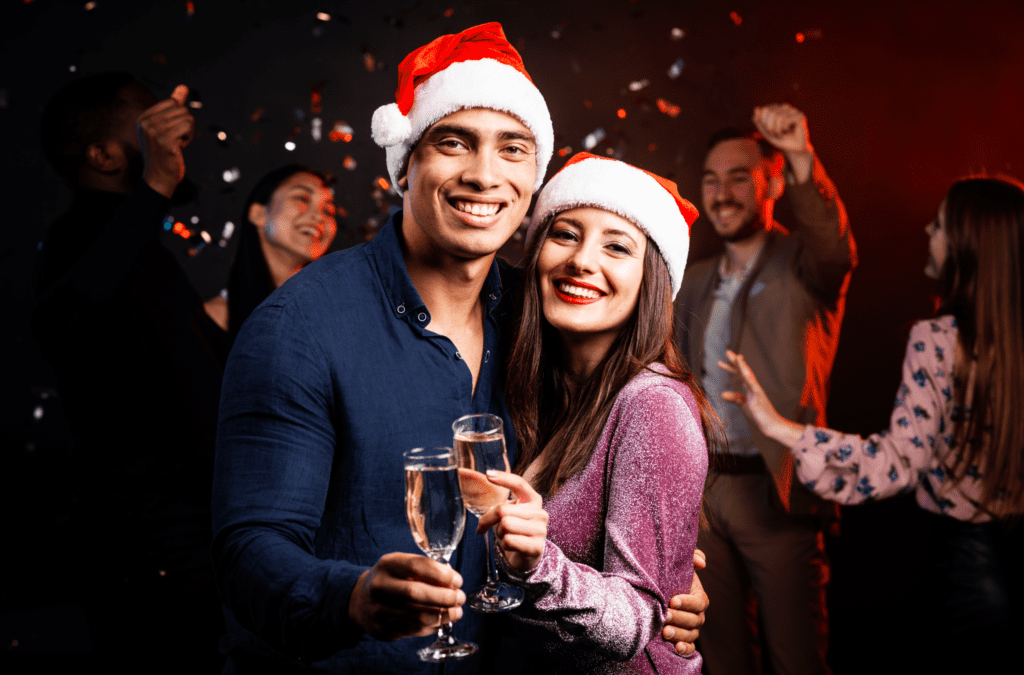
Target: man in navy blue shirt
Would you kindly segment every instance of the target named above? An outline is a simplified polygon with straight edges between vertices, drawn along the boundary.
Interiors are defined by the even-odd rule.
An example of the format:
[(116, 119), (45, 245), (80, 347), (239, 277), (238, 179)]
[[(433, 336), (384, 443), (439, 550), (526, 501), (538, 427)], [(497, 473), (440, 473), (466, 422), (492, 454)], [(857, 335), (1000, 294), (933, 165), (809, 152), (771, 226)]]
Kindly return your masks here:
[[(464, 591), (482, 584), (485, 572), (484, 538), (468, 532), (448, 568), (429, 559), (417, 550), (405, 519), (403, 453), (412, 447), (451, 445), (451, 422), (462, 414), (488, 412), (503, 416), (510, 449), (515, 447), (502, 393), (503, 347), (511, 320), (512, 271), (494, 255), (521, 223), (542, 180), (553, 149), (553, 131), (546, 105), (497, 23), (440, 38), (409, 55), (400, 66), (396, 103), (379, 108), (373, 119), (374, 140), (386, 148), (391, 179), (404, 193), (404, 206), (369, 244), (327, 256), (290, 280), (261, 305), (242, 328), (226, 368), (221, 405), (214, 487), (214, 562), (228, 613), (227, 672), (313, 670), (321, 672), (440, 672), (440, 665), (419, 663), (415, 652), (432, 640), (443, 611), (460, 620), (455, 630), (460, 638), (482, 643), (482, 617), (471, 612), (463, 616)], [(483, 658), (479, 655), (444, 665), (446, 672), (478, 672)]]

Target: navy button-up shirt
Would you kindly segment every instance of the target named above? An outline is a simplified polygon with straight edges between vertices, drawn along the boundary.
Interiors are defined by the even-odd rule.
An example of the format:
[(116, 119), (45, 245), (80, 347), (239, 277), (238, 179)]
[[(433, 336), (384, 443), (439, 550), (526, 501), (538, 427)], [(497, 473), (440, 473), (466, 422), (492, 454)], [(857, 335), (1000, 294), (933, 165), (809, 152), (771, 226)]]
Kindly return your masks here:
[[(251, 667), (286, 671), (300, 663), (331, 673), (379, 672), (438, 673), (442, 667), (419, 662), (415, 652), (434, 637), (379, 642), (366, 635), (347, 618), (348, 600), (357, 578), (384, 554), (396, 551), (418, 553), (405, 515), (403, 453), (414, 447), (452, 445), (452, 422), (463, 414), (489, 412), (503, 417), (511, 462), (514, 442), (503, 396), (503, 339), (507, 339), (515, 272), (503, 263), (493, 265), (481, 293), (485, 311), (484, 354), (474, 394), (471, 372), (451, 340), (426, 329), (431, 317), (407, 274), (399, 243), (401, 216), (399, 211), (372, 242), (324, 257), (295, 276), (269, 297), (245, 323), (227, 362), (220, 408), (213, 501), (214, 561), (220, 589), (229, 611), (229, 659), (239, 672)], [(467, 593), (485, 579), (484, 537), (474, 534), (475, 518), (468, 518), (465, 535), (451, 563), (462, 575)], [(455, 626), (456, 636), (481, 643), (483, 619), (470, 610)], [(445, 672), (476, 672), (483, 656), (478, 654), (444, 668)]]

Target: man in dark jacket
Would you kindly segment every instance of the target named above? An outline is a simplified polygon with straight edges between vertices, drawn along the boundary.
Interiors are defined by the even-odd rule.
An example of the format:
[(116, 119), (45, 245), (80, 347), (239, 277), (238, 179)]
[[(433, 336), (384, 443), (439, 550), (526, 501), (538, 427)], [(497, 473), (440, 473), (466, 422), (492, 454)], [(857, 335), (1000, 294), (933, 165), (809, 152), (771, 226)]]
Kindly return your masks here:
[(36, 265), (34, 331), (43, 353), (54, 368), (75, 441), (74, 469), (80, 485), (79, 506), (74, 513), (76, 541), (68, 543), (68, 566), (79, 576), (80, 600), (89, 621), (94, 654), (104, 672), (216, 672), (221, 665), (217, 646), (224, 627), (209, 558), (211, 479), (220, 383), (228, 348), (227, 335), (205, 314), (202, 301), (158, 236), (172, 195), (185, 175), (182, 149), (192, 137), (194, 120), (184, 103), (188, 90), (182, 86), (162, 102), (127, 73), (107, 73), (76, 80), (59, 91), (48, 104), (42, 118), (42, 142), (49, 161), (75, 192), (71, 209), (49, 228)]

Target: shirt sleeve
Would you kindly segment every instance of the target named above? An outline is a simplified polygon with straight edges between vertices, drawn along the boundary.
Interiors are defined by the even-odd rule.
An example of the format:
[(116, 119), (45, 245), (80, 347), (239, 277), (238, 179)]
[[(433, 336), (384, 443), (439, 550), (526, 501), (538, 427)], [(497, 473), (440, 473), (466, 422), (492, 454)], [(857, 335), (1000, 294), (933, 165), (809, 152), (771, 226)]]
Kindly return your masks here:
[(680, 658), (669, 643), (652, 642), (660, 633), (672, 594), (689, 592), (693, 574), (692, 560), (708, 454), (700, 425), (680, 394), (667, 387), (657, 385), (625, 405), (611, 442), (603, 571), (572, 561), (549, 540), (537, 566), (523, 578), (529, 603), (517, 610), (518, 618), (556, 633), (562, 641), (598, 650), (615, 660), (628, 661), (644, 648), (656, 663)]
[(356, 644), (362, 632), (347, 616), (348, 601), (355, 582), (366, 567), (342, 560), (320, 559), (315, 555), (314, 538), (324, 512), (335, 449), (331, 378), (319, 342), (301, 329), (309, 323), (289, 314), (286, 307), (265, 304), (244, 325), (227, 364), (222, 391), (214, 479), (213, 520), (214, 533), (213, 560), (221, 595), (239, 623), (272, 647), (294, 658), (314, 661)]
[(889, 429), (864, 439), (857, 435), (841, 433), (833, 430), (808, 426), (792, 450), (799, 480), (822, 497), (844, 504), (855, 504), (907, 492), (917, 484), (920, 472), (926, 469), (932, 459), (937, 435), (950, 433), (945, 410), (952, 397), (953, 338), (935, 321), (917, 323), (911, 332), (904, 363), (902, 380), (897, 393)]
[(856, 248), (845, 207), (834, 184), (825, 171), (819, 159), (815, 157), (811, 179), (802, 184), (792, 184), (785, 186), (793, 207), (794, 214), (800, 224), (799, 236), (804, 244), (798, 261), (800, 273), (806, 284), (823, 300), (831, 303), (840, 297), (849, 274), (857, 263)]

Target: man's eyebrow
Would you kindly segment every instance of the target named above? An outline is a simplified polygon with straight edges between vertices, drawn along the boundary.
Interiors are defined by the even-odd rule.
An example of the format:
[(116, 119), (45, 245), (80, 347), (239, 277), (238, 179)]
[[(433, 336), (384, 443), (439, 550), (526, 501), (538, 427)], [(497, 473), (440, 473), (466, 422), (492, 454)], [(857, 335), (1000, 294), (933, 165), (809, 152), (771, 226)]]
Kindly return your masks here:
[(446, 124), (438, 124), (432, 127), (425, 135), (432, 138), (438, 136), (449, 134), (466, 137), (473, 139), (477, 139), (479, 135), (477, 131), (471, 128), (459, 125), (444, 123)]
[(298, 189), (306, 192), (311, 195), (315, 194), (315, 191), (309, 187), (304, 185), (294, 185), (289, 189)]
[(527, 132), (506, 130), (499, 132), (499, 140), (520, 140), (535, 144), (537, 143), (534, 135), (528, 131)]
[[(460, 125), (446, 123), (436, 125), (429, 130), (425, 136), (431, 138), (448, 134), (465, 137), (474, 140), (479, 140), (481, 134), (475, 129)], [(520, 140), (536, 144), (535, 136), (530, 131), (506, 130), (502, 130), (498, 132), (498, 139), (503, 141), (512, 140)]]

